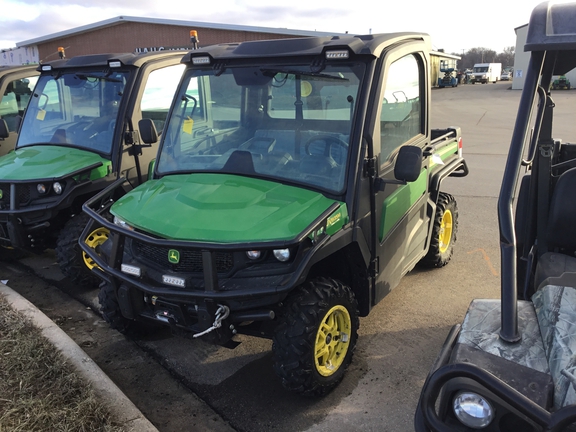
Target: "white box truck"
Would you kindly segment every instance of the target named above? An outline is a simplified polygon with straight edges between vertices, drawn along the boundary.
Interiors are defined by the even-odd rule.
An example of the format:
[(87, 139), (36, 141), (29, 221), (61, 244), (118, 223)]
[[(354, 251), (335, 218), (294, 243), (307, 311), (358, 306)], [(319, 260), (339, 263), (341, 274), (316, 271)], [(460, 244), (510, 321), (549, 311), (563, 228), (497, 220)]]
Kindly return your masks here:
[(502, 71), (502, 63), (479, 63), (474, 65), (473, 70), (471, 76), (471, 83), (474, 84), (477, 82), (484, 84), (490, 81), (496, 83), (500, 78)]

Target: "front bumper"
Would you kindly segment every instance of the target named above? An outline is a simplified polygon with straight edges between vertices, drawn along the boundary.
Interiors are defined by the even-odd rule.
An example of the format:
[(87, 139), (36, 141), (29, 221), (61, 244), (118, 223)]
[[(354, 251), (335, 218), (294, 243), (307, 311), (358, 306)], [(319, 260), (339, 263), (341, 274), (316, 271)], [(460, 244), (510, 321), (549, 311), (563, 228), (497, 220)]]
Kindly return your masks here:
[[(74, 199), (82, 195), (93, 194), (105, 186), (99, 182), (94, 182), (86, 176), (87, 172), (102, 165), (102, 163), (97, 163), (72, 173), (63, 178), (56, 178), (29, 180), (20, 180), (0, 181), (0, 244), (29, 250), (33, 252), (54, 246), (53, 242), (59, 229), (66, 220), (58, 220), (58, 215), (65, 209), (70, 209), (73, 205)], [(52, 185), (57, 182), (64, 188), (62, 194), (56, 194), (52, 189)], [(36, 187), (40, 184), (46, 185), (46, 192), (41, 194)]]
[[(326, 233), (327, 219), (338, 208), (338, 204), (332, 205), (296, 238), (288, 241), (259, 243), (225, 244), (161, 239), (116, 225), (106, 217), (113, 202), (114, 191), (122, 183), (121, 179), (85, 203), (83, 209), (91, 218), (80, 239), (87, 238), (95, 223), (111, 231), (105, 253), (102, 248), (95, 250), (80, 240), (80, 246), (97, 264), (92, 270), (103, 280), (114, 287), (123, 316), (130, 319), (146, 318), (155, 320), (192, 333), (202, 333), (213, 325), (218, 309), (225, 306), (229, 311), (226, 323), (273, 320), (277, 306), (294, 287), (302, 283), (311, 260), (330, 238)], [(297, 251), (292, 262), (270, 268), (264, 264), (255, 268), (222, 268), (227, 255), (243, 254), (248, 250), (269, 250), (287, 248)], [(193, 264), (187, 263), (184, 271), (174, 266), (161, 265), (151, 257), (156, 254), (167, 257), (172, 249), (197, 261)], [(147, 252), (147, 257), (135, 252), (136, 245), (143, 245), (141, 249)], [(183, 286), (173, 286), (174, 281), (181, 281)]]

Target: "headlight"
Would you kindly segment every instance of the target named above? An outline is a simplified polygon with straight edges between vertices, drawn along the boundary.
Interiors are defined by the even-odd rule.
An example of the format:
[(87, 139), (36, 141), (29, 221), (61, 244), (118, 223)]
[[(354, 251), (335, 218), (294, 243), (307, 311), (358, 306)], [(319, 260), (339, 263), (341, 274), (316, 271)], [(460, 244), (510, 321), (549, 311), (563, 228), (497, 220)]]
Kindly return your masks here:
[(478, 394), (470, 392), (461, 392), (454, 398), (453, 405), (454, 412), (459, 421), (466, 426), (475, 429), (480, 429), (484, 428), (490, 424), (494, 418), (494, 410), (488, 401)]
[(127, 223), (121, 219), (115, 216), (114, 217), (114, 224), (115, 224), (121, 227), (129, 230), (132, 231), (134, 230), (132, 226), (131, 226)]
[(37, 184), (37, 190), (39, 194), (45, 194), (47, 190), (46, 186), (43, 184)]
[(53, 189), (56, 194), (59, 195), (61, 194), (63, 190), (63, 186), (59, 182), (55, 182), (53, 185)]
[(287, 262), (290, 258), (290, 250), (288, 249), (277, 249), (279, 250), (274, 250), (273, 253), (276, 259), (282, 262)]
[(255, 251), (247, 251), (246, 254), (249, 259), (254, 260), (259, 259), (261, 256), (261, 251), (253, 250)]

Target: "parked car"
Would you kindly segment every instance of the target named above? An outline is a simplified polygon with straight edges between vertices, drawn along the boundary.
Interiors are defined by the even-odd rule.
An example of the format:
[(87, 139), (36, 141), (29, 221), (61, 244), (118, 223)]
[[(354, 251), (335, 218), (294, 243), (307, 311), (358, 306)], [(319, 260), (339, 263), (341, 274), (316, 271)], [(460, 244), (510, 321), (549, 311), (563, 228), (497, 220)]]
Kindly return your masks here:
[(503, 71), (500, 78), (501, 81), (507, 81), (512, 79), (512, 75), (511, 72), (507, 71)]

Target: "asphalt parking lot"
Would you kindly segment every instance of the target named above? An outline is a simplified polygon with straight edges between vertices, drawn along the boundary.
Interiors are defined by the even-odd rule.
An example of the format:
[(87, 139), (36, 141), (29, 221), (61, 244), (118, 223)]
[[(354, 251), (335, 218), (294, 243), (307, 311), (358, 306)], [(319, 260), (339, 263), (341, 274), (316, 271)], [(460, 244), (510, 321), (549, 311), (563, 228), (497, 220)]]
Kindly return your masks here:
[[(422, 384), (451, 326), (460, 321), (473, 297), (492, 298), (499, 296), (500, 260), (496, 204), (521, 91), (510, 90), (510, 81), (484, 85), (462, 85), (456, 88), (434, 89), (432, 95), (431, 127), (461, 126), (464, 143), (464, 153), (470, 169), (470, 176), (445, 180), (443, 189), (456, 197), (459, 210), (458, 236), (454, 257), (445, 268), (433, 270), (414, 270), (406, 276), (398, 287), (365, 318), (361, 319), (358, 344), (353, 362), (340, 386), (323, 399), (304, 398), (285, 392), (272, 371), (271, 342), (243, 337), (241, 345), (234, 350), (207, 345), (202, 342), (160, 335), (132, 341), (118, 334), (95, 338), (85, 349), (162, 432), (176, 430), (299, 431), (326, 431), (331, 430), (400, 432), (413, 430), (412, 418)], [(66, 284), (53, 262), (52, 254), (48, 253), (42, 256), (25, 258), (21, 263), (25, 267), (0, 265), (0, 271), (7, 273), (0, 279), (12, 279), (11, 287), (24, 294)], [(157, 385), (164, 381), (168, 392), (187, 391), (198, 416), (212, 417), (208, 421), (186, 426), (170, 418), (186, 412), (186, 406), (175, 408), (171, 395), (147, 401), (141, 389), (152, 377), (134, 373), (144, 362), (155, 362), (165, 371)], [(554, 135), (572, 141), (576, 139), (570, 118), (556, 120)], [(64, 291), (96, 310), (96, 292), (80, 292), (67, 285)], [(114, 350), (127, 349), (128, 344), (137, 361), (119, 366), (112, 357)], [(576, 92), (567, 91), (553, 93), (557, 105), (573, 102)], [(104, 327), (96, 314), (90, 310), (91, 317), (88, 324), (94, 327)], [(40, 307), (51, 308), (46, 295), (36, 295)], [(24, 276), (24, 268), (32, 269), (36, 276)], [(130, 380), (122, 379), (123, 374), (133, 376)]]

